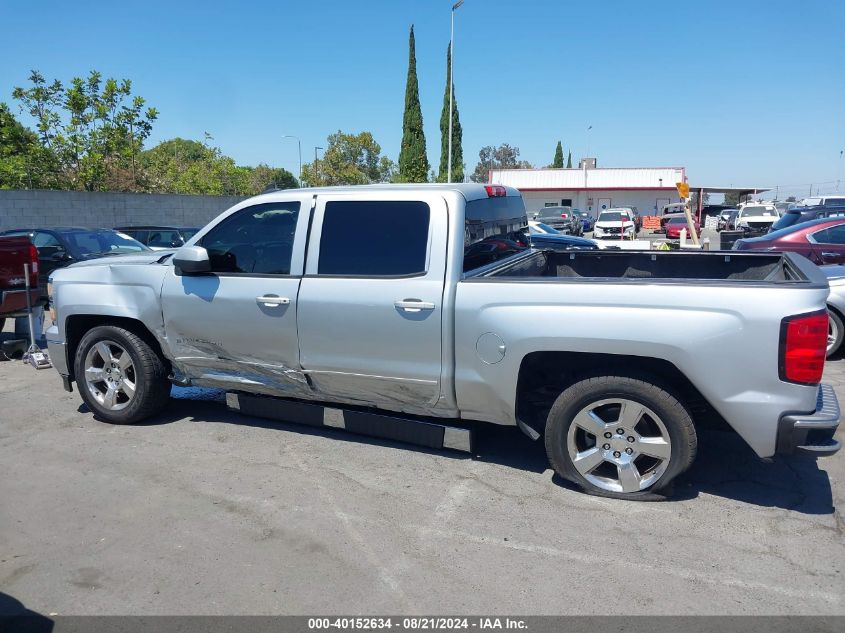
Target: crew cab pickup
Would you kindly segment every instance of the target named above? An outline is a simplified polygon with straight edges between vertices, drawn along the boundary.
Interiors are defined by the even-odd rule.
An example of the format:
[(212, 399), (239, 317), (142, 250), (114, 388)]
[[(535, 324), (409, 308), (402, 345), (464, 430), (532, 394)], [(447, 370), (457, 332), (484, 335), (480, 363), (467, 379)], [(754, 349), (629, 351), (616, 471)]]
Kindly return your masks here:
[(29, 264), (30, 288), (30, 300), (33, 306), (39, 301), (38, 278), (38, 252), (27, 237), (0, 237), (0, 331), (2, 331), (6, 318), (25, 316), (27, 307), (25, 265)]
[(476, 243), (520, 230), (527, 222), (520, 192), (499, 185), (443, 184), (439, 185), (393, 185), (276, 191), (243, 201), (221, 215), (179, 249), (76, 263), (51, 275), (55, 323), (48, 333), (50, 354), (69, 391), (75, 379), (83, 399), (97, 417), (113, 423), (137, 423), (167, 406), (171, 382), (223, 388), (230, 407), (252, 414), (362, 432), (439, 447), (470, 449), (471, 430), (480, 422), (516, 426), (533, 439), (543, 438), (552, 469), (593, 494), (633, 499), (668, 495), (670, 482), (692, 464), (697, 446), (696, 430), (709, 416), (725, 420), (762, 458), (797, 452), (817, 456), (835, 453), (839, 409), (833, 390), (821, 384), (828, 328), (825, 306), (829, 286), (823, 274), (805, 259), (786, 253), (707, 253), (504, 249), (472, 270), (463, 255)]

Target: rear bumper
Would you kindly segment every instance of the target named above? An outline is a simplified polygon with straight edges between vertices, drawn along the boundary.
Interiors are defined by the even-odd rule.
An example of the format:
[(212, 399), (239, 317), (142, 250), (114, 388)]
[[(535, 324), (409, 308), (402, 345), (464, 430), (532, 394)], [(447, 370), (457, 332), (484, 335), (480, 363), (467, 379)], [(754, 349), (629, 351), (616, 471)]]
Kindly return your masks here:
[(841, 447), (841, 443), (833, 437), (838, 427), (840, 416), (840, 410), (837, 398), (831, 385), (819, 385), (816, 411), (805, 414), (785, 414), (780, 418), (778, 426), (777, 453), (781, 455), (800, 454), (815, 457), (823, 457), (835, 454)]
[[(8, 290), (0, 291), (0, 317), (7, 317), (18, 316), (26, 314), (27, 303), (26, 298), (26, 289), (20, 289), (18, 290)], [(41, 294), (40, 290), (33, 287), (30, 291), (30, 299), (33, 306), (38, 305)]]

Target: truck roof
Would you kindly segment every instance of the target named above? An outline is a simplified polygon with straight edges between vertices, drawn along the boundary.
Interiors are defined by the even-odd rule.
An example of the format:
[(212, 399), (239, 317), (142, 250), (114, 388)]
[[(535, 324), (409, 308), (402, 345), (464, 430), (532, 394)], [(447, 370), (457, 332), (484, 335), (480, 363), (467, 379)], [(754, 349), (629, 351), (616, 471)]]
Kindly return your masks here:
[(493, 186), (505, 189), (507, 196), (521, 196), (520, 192), (516, 188), (500, 185), (493, 185), (486, 183), (408, 183), (406, 184), (381, 184), (346, 186), (318, 187), (311, 188), (276, 190), (265, 192), (253, 197), (252, 200), (259, 200), (265, 197), (278, 197), (278, 195), (296, 191), (314, 194), (334, 194), (353, 193), (361, 191), (452, 191), (460, 193), (468, 201), (490, 198), (485, 187)]

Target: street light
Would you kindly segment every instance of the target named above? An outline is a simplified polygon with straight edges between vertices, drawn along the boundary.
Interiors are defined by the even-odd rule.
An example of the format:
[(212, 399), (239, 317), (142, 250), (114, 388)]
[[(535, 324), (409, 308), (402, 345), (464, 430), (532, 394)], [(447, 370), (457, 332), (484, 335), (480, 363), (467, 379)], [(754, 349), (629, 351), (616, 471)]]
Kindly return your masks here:
[(449, 49), (450, 55), (449, 80), (449, 116), (448, 139), (448, 155), (447, 182), (452, 183), (452, 155), (453, 113), (453, 83), (454, 41), (454, 16), (455, 12), (464, 2), (464, 0), (459, 0), (452, 6), (451, 13), (450, 38), (450, 44)]
[(299, 166), (299, 186), (302, 187), (302, 165), (301, 142), (299, 137), (292, 135), (283, 135), (282, 138), (289, 138), (296, 139), (298, 144)]
[(324, 148), (315, 146), (314, 149), (314, 157), (315, 155), (314, 164), (314, 173), (315, 181), (313, 186), (316, 186), (316, 182), (318, 174), (317, 167), (318, 154), (318, 150), (324, 150)]

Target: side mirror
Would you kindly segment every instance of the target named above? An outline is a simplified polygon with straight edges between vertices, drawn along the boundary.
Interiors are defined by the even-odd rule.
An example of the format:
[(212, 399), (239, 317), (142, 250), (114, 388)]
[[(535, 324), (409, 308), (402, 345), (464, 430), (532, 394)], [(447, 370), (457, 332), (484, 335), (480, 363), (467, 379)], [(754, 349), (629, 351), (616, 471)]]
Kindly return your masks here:
[(211, 272), (211, 265), (208, 252), (205, 248), (198, 246), (185, 246), (176, 251), (173, 258), (173, 262), (176, 269), (176, 274), (187, 275), (191, 275)]

